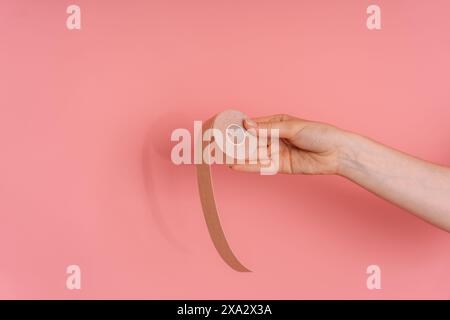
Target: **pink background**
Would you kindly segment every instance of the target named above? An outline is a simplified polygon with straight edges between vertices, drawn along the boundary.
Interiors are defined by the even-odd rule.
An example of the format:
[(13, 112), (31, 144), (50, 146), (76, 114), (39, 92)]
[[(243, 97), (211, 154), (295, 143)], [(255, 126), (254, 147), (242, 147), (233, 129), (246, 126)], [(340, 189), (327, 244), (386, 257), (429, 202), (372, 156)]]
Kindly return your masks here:
[[(217, 0), (161, 1), (32, 1), (0, 0), (0, 298), (402, 298), (450, 298), (450, 236), (337, 176), (284, 176), (264, 177), (233, 172), (221, 166), (214, 169), (218, 202), (225, 231), (237, 256), (253, 273), (236, 273), (223, 263), (209, 239), (197, 193), (194, 166), (174, 166), (170, 160), (170, 132), (176, 127), (192, 128), (193, 120), (201, 120), (230, 107), (255, 116), (282, 112), (330, 123), (359, 132), (427, 160), (450, 165), (450, 39), (449, 1), (376, 0), (382, 11), (382, 31), (369, 31), (366, 27), (366, 7), (373, 2), (361, 0), (330, 1), (221, 1)], [(77, 3), (82, 9), (82, 30), (69, 32), (65, 26), (67, 5)], [(377, 263), (382, 269), (382, 289), (371, 291), (366, 288), (366, 266)], [(78, 264), (82, 271), (82, 290), (65, 289), (67, 265)]]

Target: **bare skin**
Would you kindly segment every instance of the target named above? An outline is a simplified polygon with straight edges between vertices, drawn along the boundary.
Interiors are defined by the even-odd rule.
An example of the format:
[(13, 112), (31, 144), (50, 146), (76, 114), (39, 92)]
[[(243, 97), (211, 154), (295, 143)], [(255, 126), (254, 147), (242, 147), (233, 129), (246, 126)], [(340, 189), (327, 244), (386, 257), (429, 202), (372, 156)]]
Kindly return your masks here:
[[(279, 173), (294, 174), (335, 174), (345, 177), (381, 197), (411, 212), (421, 218), (450, 233), (450, 168), (423, 161), (354, 133), (343, 130), (327, 124), (303, 120), (287, 115), (275, 115), (246, 120), (244, 124), (248, 129), (278, 129), (280, 137), (279, 158)], [(250, 172), (259, 172), (261, 164), (242, 164), (231, 166), (234, 170)]]

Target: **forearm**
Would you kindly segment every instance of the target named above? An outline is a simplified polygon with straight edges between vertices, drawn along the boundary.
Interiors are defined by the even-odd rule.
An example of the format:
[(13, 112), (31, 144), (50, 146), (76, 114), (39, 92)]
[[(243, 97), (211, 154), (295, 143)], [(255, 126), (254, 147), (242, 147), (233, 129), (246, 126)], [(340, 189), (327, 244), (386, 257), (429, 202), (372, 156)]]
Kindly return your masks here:
[(369, 139), (350, 133), (344, 133), (345, 142), (340, 153), (338, 174), (344, 176), (381, 197), (450, 232), (450, 169), (423, 161), (377, 143)]

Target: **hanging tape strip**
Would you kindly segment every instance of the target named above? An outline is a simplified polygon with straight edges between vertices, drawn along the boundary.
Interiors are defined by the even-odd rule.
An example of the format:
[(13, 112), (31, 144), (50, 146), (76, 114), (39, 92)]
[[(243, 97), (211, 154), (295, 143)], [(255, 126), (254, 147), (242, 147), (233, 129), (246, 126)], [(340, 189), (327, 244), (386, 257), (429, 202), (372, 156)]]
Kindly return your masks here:
[[(203, 134), (209, 129), (215, 129), (221, 133), (221, 137), (215, 136), (213, 130), (211, 141), (204, 141), (201, 134), (197, 143), (201, 144), (201, 148), (198, 148), (202, 153), (201, 163), (196, 165), (199, 193), (205, 220), (211, 238), (217, 251), (224, 261), (233, 269), (240, 272), (251, 272), (237, 258), (234, 254), (229, 245), (221, 225), (218, 210), (215, 202), (210, 164), (205, 163), (203, 155), (206, 148), (214, 143), (215, 158), (222, 152), (223, 160), (227, 163), (235, 161), (233, 160), (241, 159), (242, 155), (237, 152), (230, 153), (231, 150), (223, 147), (228, 143), (228, 131), (231, 127), (234, 130), (241, 130), (241, 136), (247, 155), (256, 151), (251, 149), (257, 146), (251, 146), (247, 137), (248, 134), (244, 128), (243, 122), (247, 117), (241, 112), (233, 110), (228, 110), (218, 114), (204, 123), (202, 127)], [(220, 138), (223, 143), (216, 143)]]

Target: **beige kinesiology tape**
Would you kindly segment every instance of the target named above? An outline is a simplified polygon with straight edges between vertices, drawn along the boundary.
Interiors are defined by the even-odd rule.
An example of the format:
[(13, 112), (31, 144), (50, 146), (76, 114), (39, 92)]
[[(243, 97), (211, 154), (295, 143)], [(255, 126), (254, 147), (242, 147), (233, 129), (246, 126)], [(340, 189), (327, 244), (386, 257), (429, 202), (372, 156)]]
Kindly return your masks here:
[(201, 148), (196, 148), (202, 152), (202, 159), (201, 163), (196, 165), (199, 193), (205, 220), (211, 238), (217, 251), (224, 261), (233, 269), (240, 272), (251, 272), (237, 258), (230, 247), (227, 240), (220, 221), (218, 209), (215, 202), (212, 177), (211, 172), (211, 158), (214, 157), (216, 163), (221, 163), (230, 164), (245, 161), (248, 156), (257, 152), (257, 145), (250, 143), (249, 134), (244, 127), (243, 122), (246, 117), (242, 112), (232, 110), (228, 110), (218, 114), (212, 118), (203, 123), (202, 130), (204, 136), (199, 138), (196, 143), (201, 144)]

